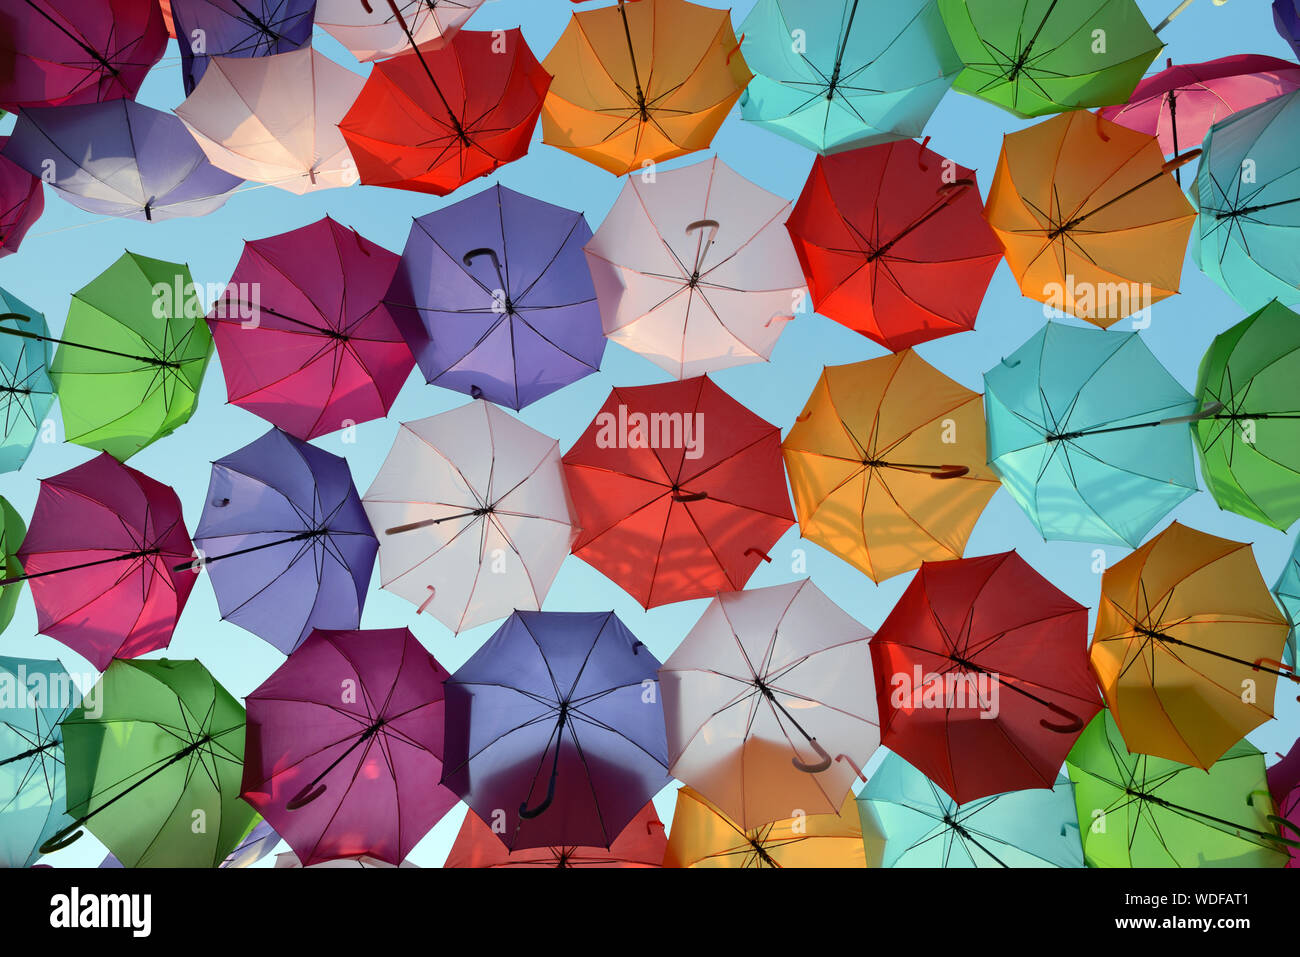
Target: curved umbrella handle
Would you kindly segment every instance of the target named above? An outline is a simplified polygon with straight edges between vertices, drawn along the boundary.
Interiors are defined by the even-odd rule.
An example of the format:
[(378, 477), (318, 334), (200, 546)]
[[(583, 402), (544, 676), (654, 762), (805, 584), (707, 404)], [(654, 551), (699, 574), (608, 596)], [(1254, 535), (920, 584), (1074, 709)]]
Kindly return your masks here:
[(708, 219), (701, 219), (693, 222), (687, 225), (684, 230), (685, 234), (689, 235), (693, 232), (705, 229), (710, 230), (707, 242), (710, 244), (715, 241), (721, 224), (716, 220)]
[(286, 810), (297, 810), (311, 803), (320, 797), (327, 789), (326, 784), (319, 784), (313, 789), (309, 790), (309, 785), (297, 793), (286, 805)]
[(1067, 723), (1063, 725), (1050, 722), (1046, 719), (1040, 719), (1040, 725), (1046, 729), (1063, 734), (1070, 734), (1083, 730), (1084, 722), (1075, 714), (1048, 701), (1042, 701), (1044, 705), (1053, 712), (1067, 719)]
[(954, 465), (943, 465), (936, 471), (930, 472), (930, 478), (940, 480), (957, 478), (967, 475), (970, 470), (968, 466)]
[(519, 805), (519, 816), (525, 819), (531, 819), (535, 818), (545, 811), (551, 804), (554, 798), (556, 786), (556, 776), (553, 772), (549, 780), (545, 798), (535, 807), (529, 810), (526, 800)]
[(760, 549), (752, 547), (745, 549), (744, 555), (747, 556), (751, 554), (757, 555), (760, 559), (766, 563), (771, 563), (772, 559), (767, 553)]
[(79, 825), (74, 825), (70, 828), (66, 828), (52, 836), (39, 847), (38, 853), (42, 855), (50, 854), (72, 844), (81, 838), (84, 832)]
[(12, 319), (17, 321), (26, 322), (30, 322), (30, 317), (20, 313), (10, 312), (0, 313), (0, 321), (8, 320)]
[(864, 784), (868, 782), (868, 778), (863, 774), (861, 769), (857, 763), (852, 758), (845, 754), (838, 754), (835, 759), (838, 762), (844, 762), (849, 764), (854, 770), (856, 775)]
[(949, 183), (942, 183), (936, 191), (945, 203), (954, 201), (975, 185), (975, 180), (967, 176)]
[(1298, 835), (1300, 835), (1300, 824), (1275, 814), (1266, 815), (1269, 820), (1279, 825), (1279, 829), (1284, 826), (1289, 828)]
[(828, 769), (833, 761), (832, 756), (819, 744), (815, 738), (809, 738), (808, 743), (822, 760), (814, 764), (805, 763), (797, 757), (792, 758), (792, 763), (795, 768), (806, 773), (819, 773)]
[(1165, 162), (1162, 167), (1162, 171), (1168, 173), (1180, 168), (1201, 155), (1203, 149), (1197, 148), (1174, 157)]
[(481, 256), (486, 255), (490, 257), (495, 268), (500, 271), (500, 261), (495, 249), (485, 247), (475, 249), (468, 252), (463, 256), (463, 264), (468, 267), (472, 265), (473, 260)]
[(745, 33), (742, 32), (735, 45), (727, 55), (725, 59), (725, 64), (729, 65), (735, 53), (739, 51), (745, 39)]
[(710, 494), (706, 491), (692, 493), (688, 493), (679, 491), (673, 493), (672, 497), (673, 501), (684, 503), (700, 501), (708, 498)]

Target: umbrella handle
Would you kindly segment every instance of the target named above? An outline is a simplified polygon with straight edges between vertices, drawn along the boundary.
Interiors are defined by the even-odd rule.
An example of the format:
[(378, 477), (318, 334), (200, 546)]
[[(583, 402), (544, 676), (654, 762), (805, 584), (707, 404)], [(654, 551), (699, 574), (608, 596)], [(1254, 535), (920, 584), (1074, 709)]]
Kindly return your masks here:
[(742, 32), (735, 45), (727, 55), (725, 59), (725, 64), (729, 65), (735, 53), (739, 51), (745, 39), (745, 33)]
[(710, 494), (706, 491), (692, 493), (687, 493), (678, 491), (672, 494), (672, 498), (674, 502), (684, 503), (700, 501), (708, 498)]
[(1202, 154), (1202, 149), (1198, 148), (1174, 157), (1165, 162), (1162, 168), (1163, 172), (1169, 173), (1185, 165)]
[(326, 784), (320, 784), (313, 789), (309, 790), (310, 785), (300, 791), (291, 799), (285, 804), (286, 810), (292, 811), (297, 810), (311, 803), (320, 797), (327, 789)]
[(930, 478), (940, 480), (957, 478), (967, 475), (970, 470), (968, 466), (954, 465), (939, 466), (939, 470), (930, 473)]
[(760, 559), (766, 563), (771, 563), (772, 559), (768, 554), (758, 548), (750, 547), (745, 550), (744, 555), (748, 557), (751, 553), (757, 555)]
[(936, 191), (946, 204), (954, 201), (975, 185), (975, 179), (964, 177), (949, 183), (942, 183)]
[(1070, 734), (1083, 730), (1084, 722), (1075, 714), (1048, 701), (1041, 702), (1053, 712), (1067, 719), (1068, 723), (1063, 725), (1050, 722), (1046, 719), (1040, 719), (1040, 725), (1046, 729), (1063, 734)]
[(498, 256), (494, 249), (485, 247), (475, 249), (468, 252), (462, 257), (462, 261), (467, 267), (472, 265), (473, 260), (479, 256), (486, 255), (490, 257), (495, 267), (500, 270), (500, 261)]
[(1266, 816), (1280, 827), (1284, 826), (1289, 828), (1295, 833), (1300, 834), (1300, 825), (1286, 818), (1273, 814)]
[(838, 754), (835, 759), (838, 762), (844, 762), (849, 764), (854, 770), (856, 775), (864, 784), (868, 782), (868, 778), (864, 775), (856, 762), (846, 754)]
[(81, 838), (84, 832), (78, 824), (58, 832), (42, 844), (38, 850), (39, 854), (44, 855), (53, 853), (74, 843)]
[(30, 322), (30, 317), (21, 313), (11, 312), (0, 313), (0, 321), (13, 320), (23, 322)]
[(535, 818), (545, 811), (551, 804), (554, 798), (556, 786), (556, 776), (553, 772), (549, 780), (545, 798), (535, 807), (529, 810), (526, 800), (519, 805), (519, 817), (526, 819), (531, 819)]
[(822, 772), (829, 768), (833, 760), (831, 755), (819, 744), (815, 738), (808, 738), (808, 744), (819, 756), (821, 760), (814, 764), (805, 763), (797, 757), (792, 758), (792, 763), (795, 768), (806, 773), (814, 774)]

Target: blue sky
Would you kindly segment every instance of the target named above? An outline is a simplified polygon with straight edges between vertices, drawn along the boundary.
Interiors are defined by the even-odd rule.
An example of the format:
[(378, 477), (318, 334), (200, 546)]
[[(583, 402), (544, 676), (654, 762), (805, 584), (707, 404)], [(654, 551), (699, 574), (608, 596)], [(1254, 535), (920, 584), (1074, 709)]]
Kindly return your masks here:
[[(539, 129), (529, 156), (442, 199), (406, 191), (357, 186), (298, 197), (277, 189), (247, 187), (212, 215), (153, 224), (97, 219), (47, 192), (47, 210), (16, 255), (0, 260), (0, 286), (45, 313), (53, 330), (61, 329), (71, 294), (116, 260), (124, 250), (188, 264), (198, 284), (226, 282), (246, 240), (285, 232), (329, 215), (394, 251), (401, 251), (412, 219), (495, 183), (584, 212), (594, 230), (614, 201), (623, 181), (541, 142)], [(717, 373), (714, 380), (744, 404), (786, 431), (801, 410), (823, 367), (885, 355), (873, 342), (818, 315), (789, 322), (770, 362)], [(262, 419), (225, 403), (224, 382), (215, 358), (204, 384), (197, 413), (185, 427), (132, 458), (129, 464), (176, 488), (192, 532), (205, 500), (210, 462), (254, 440), (269, 427)], [(926, 360), (969, 388), (982, 392), (981, 374), (1027, 339), (1044, 322), (1041, 304), (1023, 298), (1005, 263), (998, 267), (974, 331), (924, 344), (917, 350)], [(197, 583), (167, 656), (201, 659), (233, 695), (245, 696), (285, 659), (274, 648), (236, 626), (221, 623), (209, 581)], [(1190, 391), (1199, 362), (1214, 335), (1244, 317), (1225, 294), (1186, 260), (1180, 295), (1156, 305), (1144, 338), (1163, 363)], [(1101, 577), (1094, 572), (1093, 545), (1044, 541), (1005, 491), (998, 491), (979, 521), (967, 555), (1015, 550), (1079, 603), (1096, 606)], [(1261, 53), (1291, 59), (1291, 51), (1275, 33), (1265, 0), (1233, 0), (1222, 7), (1198, 0), (1161, 35), (1169, 46), (1155, 61), (1196, 62), (1236, 53)], [(583, 561), (570, 557), (545, 602), (546, 610), (614, 610), (660, 660), (666, 659), (705, 608), (703, 599), (646, 611)], [(791, 569), (797, 550), (805, 552), (807, 573), (839, 605), (872, 628), (879, 626), (912, 576), (908, 573), (875, 585), (850, 566), (799, 537), (796, 526), (776, 545), (749, 585), (764, 586), (803, 577)], [(665, 381), (665, 374), (647, 361), (611, 343), (601, 372), (528, 407), (520, 418), (569, 447), (596, 413), (612, 386)], [(1004, 134), (1028, 125), (990, 104), (950, 91), (929, 123), (930, 148), (978, 171), (979, 186), (986, 195)], [(742, 175), (785, 197), (796, 198), (813, 161), (812, 152), (741, 121), (737, 108), (713, 143), (714, 152)], [(348, 457), (357, 487), (364, 493), (390, 448), (400, 423), (460, 406), (466, 397), (425, 384), (417, 369), (387, 419), (360, 425), (353, 444), (343, 444), (340, 433), (315, 440), (323, 448)], [(368, 628), (409, 626), (444, 666), (453, 671), (493, 632), (495, 624), (454, 635), (404, 601), (379, 589), (377, 569), (361, 626)], [(1292, 537), (1221, 510), (1204, 490), (1183, 503), (1156, 531), (1173, 519), (1217, 535), (1252, 543), (1266, 582), (1273, 583), (1294, 543)], [(489, 0), (468, 24), (477, 29), (518, 26), (540, 59), (549, 50), (575, 8), (564, 0)], [(38, 445), (21, 473), (0, 476), (0, 493), (29, 517), (41, 479), (92, 458), (91, 450), (61, 443)], [(71, 672), (91, 670), (75, 653), (36, 632), (30, 592), (23, 593), (14, 621), (0, 638), (0, 654), (61, 659)], [(142, 88), (140, 101), (169, 110), (183, 99), (179, 56), (174, 43)], [(1300, 704), (1282, 687), (1276, 719), (1249, 736), (1264, 752), (1285, 751), (1300, 730)], [(423, 867), (440, 865), (459, 827), (465, 806), (457, 806), (409, 857)], [(48, 860), (55, 865), (97, 865), (104, 850), (90, 835)], [(360, 73), (367, 70), (318, 30), (317, 49)], [(1176, 0), (1139, 0), (1151, 23), (1162, 20)], [(674, 793), (670, 787), (656, 799), (661, 815), (670, 824)], [(732, 8), (737, 27), (754, 3), (743, 0)], [(1108, 565), (1123, 557), (1124, 549), (1107, 548)], [(674, 161), (669, 167), (695, 162), (713, 151)]]

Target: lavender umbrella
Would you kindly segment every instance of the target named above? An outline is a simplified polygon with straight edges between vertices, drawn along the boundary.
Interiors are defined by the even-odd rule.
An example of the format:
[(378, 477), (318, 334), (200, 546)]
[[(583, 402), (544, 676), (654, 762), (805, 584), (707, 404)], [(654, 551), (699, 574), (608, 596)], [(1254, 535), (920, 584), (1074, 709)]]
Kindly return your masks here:
[(25, 109), (20, 115), (2, 155), (30, 173), (52, 184), (68, 202), (96, 214), (151, 221), (204, 215), (222, 206), (242, 180), (212, 165), (179, 118), (130, 100), (120, 99), (101, 103)]
[(261, 57), (299, 49), (310, 42), (317, 0), (175, 0), (171, 1), (171, 10), (182, 58), (184, 88), (187, 96), (192, 92), (206, 69), (210, 56)]
[(1278, 32), (1288, 43), (1299, 58), (1300, 56), (1300, 0), (1273, 0), (1272, 6), (1275, 25)]
[(177, 568), (208, 568), (222, 618), (243, 627), (288, 655), (316, 628), (357, 628), (378, 546), (352, 480), (346, 460), (297, 439), (275, 428), (249, 445), (213, 463), (208, 495), (194, 539), (199, 560)]
[(517, 410), (599, 369), (605, 344), (593, 283), (583, 250), (592, 233), (583, 215), (497, 186), (415, 220), (386, 301), (428, 382)]
[(483, 820), (502, 823), (499, 835), (509, 849), (564, 845), (608, 847), (651, 797), (668, 783), (666, 734), (658, 687), (658, 661), (613, 613), (516, 612), (446, 683), (446, 732), (442, 783), (458, 794)]

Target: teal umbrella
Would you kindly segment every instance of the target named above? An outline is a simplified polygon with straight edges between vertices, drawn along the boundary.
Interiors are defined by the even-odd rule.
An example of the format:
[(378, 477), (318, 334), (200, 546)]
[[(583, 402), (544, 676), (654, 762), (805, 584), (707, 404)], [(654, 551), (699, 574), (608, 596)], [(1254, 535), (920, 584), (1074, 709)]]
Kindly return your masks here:
[(742, 25), (744, 58), (755, 74), (740, 101), (743, 118), (820, 153), (832, 153), (921, 135), (922, 129), (962, 66), (945, 29), (936, 0), (894, 0), (889, 4), (852, 0), (760, 0)]
[(1155, 524), (1197, 489), (1189, 422), (1219, 410), (1214, 405), (1197, 414), (1195, 399), (1170, 375), (1135, 332), (1121, 333), (1049, 323), (984, 376), (989, 459), (1003, 484), (1046, 539), (1136, 546)]
[(1300, 541), (1297, 542), (1272, 590), (1292, 625), (1283, 656), (1283, 661), (1294, 670), (1297, 663), (1297, 631), (1300, 631)]
[(1072, 784), (1060, 777), (1052, 789), (1040, 788), (1009, 792), (977, 799), (960, 806), (905, 759), (890, 753), (857, 798), (869, 867), (924, 867), (929, 868), (1042, 867), (1083, 868), (1084, 862)]
[[(52, 349), (48, 341), (12, 335), (0, 335), (0, 473), (19, 470), (30, 453), (54, 398), (54, 390), (49, 374)], [(0, 288), (0, 327), (48, 338), (49, 331), (43, 315)]]

